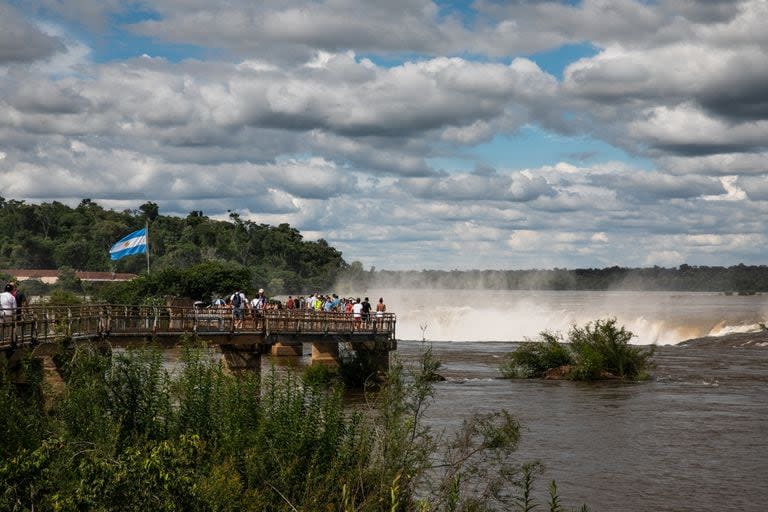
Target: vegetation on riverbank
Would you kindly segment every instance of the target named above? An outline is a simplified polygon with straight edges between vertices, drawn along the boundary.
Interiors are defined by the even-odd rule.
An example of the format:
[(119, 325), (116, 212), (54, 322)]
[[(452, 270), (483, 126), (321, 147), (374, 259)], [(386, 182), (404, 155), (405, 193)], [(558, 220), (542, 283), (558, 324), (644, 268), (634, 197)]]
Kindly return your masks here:
[(504, 378), (564, 378), (587, 381), (606, 379), (641, 380), (648, 378), (655, 347), (634, 346), (629, 343), (634, 334), (623, 327), (618, 327), (615, 319), (604, 319), (589, 323), (582, 327), (573, 326), (569, 332), (567, 343), (563, 343), (562, 334), (544, 331), (540, 334), (542, 341), (522, 343), (515, 351), (507, 355), (500, 368)]
[(160, 215), (158, 205), (151, 202), (144, 203), (135, 210), (114, 211), (104, 208), (90, 199), (83, 199), (77, 207), (72, 208), (59, 202), (32, 204), (0, 197), (0, 268), (64, 269), (142, 273), (146, 270), (146, 259), (142, 256), (127, 257), (115, 262), (110, 260), (109, 249), (116, 242), (129, 233), (142, 228), (148, 221), (150, 226), (150, 258), (153, 273), (169, 269), (183, 269), (209, 262), (214, 262), (246, 270), (251, 274), (248, 288), (267, 288), (272, 293), (288, 293), (309, 290), (325, 290), (331, 288), (337, 277), (348, 265), (342, 258), (341, 252), (330, 246), (325, 240), (307, 241), (299, 231), (288, 224), (273, 226), (242, 219), (235, 211), (230, 212), (228, 221), (210, 219), (200, 211), (192, 211), (185, 217)]
[[(57, 401), (44, 401), (35, 382), (27, 383), (23, 394), (0, 371), (0, 422), (5, 440), (0, 446), (0, 510), (53, 510), (316, 511), (441, 511), (532, 510), (534, 485), (541, 468), (534, 464), (522, 465), (510, 458), (520, 439), (521, 426), (506, 411), (468, 418), (462, 429), (449, 439), (432, 430), (423, 417), (434, 392), (431, 376), (439, 365), (428, 350), (415, 368), (394, 364), (379, 392), (367, 395), (365, 405), (346, 405), (342, 388), (311, 385), (292, 374), (272, 372), (260, 378), (247, 374), (230, 375), (204, 348), (185, 348), (180, 366), (169, 372), (158, 350), (147, 349), (116, 352), (109, 357), (81, 345), (64, 365), (67, 386)], [(555, 485), (550, 487), (549, 502), (538, 509), (563, 510)]]

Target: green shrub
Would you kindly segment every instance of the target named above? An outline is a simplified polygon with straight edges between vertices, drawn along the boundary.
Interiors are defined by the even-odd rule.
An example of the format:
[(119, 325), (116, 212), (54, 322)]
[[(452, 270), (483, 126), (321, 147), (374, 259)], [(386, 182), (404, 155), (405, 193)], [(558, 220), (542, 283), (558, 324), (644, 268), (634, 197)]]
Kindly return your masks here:
[(45, 301), (46, 305), (69, 306), (74, 306), (83, 304), (84, 302), (83, 298), (71, 291), (55, 287)]
[(337, 370), (325, 364), (313, 364), (307, 367), (306, 367), (303, 373), (303, 380), (307, 385), (314, 386), (329, 386), (338, 376)]
[(568, 367), (567, 376), (572, 379), (589, 381), (607, 378), (616, 378), (630, 380), (642, 380), (648, 378), (648, 372), (653, 366), (652, 359), (655, 347), (644, 347), (631, 345), (630, 341), (634, 335), (623, 327), (618, 327), (614, 318), (587, 323), (584, 327), (573, 326), (569, 332), (568, 343), (561, 343), (561, 336), (547, 331), (541, 333), (542, 341), (524, 343), (506, 357), (499, 369), (505, 378), (541, 378), (550, 370), (562, 367)]
[(606, 376), (611, 376), (623, 379), (636, 380), (642, 380), (648, 377), (648, 372), (653, 366), (651, 359), (655, 351), (654, 345), (648, 348), (629, 344), (634, 334), (623, 327), (617, 327), (615, 319), (606, 319), (588, 323), (582, 328), (574, 326), (569, 333), (569, 338), (574, 355), (576, 366), (577, 378), (584, 380), (592, 380)]
[(110, 356), (86, 346), (79, 345), (62, 363), (64, 377), (66, 384), (64, 395), (58, 405), (58, 417), (62, 422), (62, 429), (68, 439), (76, 439), (81, 442), (92, 443), (96, 446), (108, 446), (115, 443), (120, 429), (120, 418), (110, 414), (110, 390), (105, 376), (112, 366)]
[[(0, 412), (0, 430), (3, 440), (0, 444), (0, 460), (6, 460), (15, 453), (19, 451), (32, 449), (39, 444), (45, 431), (49, 428), (47, 419), (43, 409), (43, 402), (38, 394), (29, 389), (20, 390), (18, 386), (10, 381), (6, 372), (6, 363), (5, 358), (0, 358)], [(37, 375), (33, 375), (37, 379), (42, 379)], [(29, 368), (24, 372), (30, 372)]]
[(131, 443), (134, 438), (163, 439), (169, 432), (173, 420), (171, 406), (172, 398), (169, 393), (170, 376), (163, 366), (162, 353), (158, 348), (140, 350), (134, 349), (112, 354), (112, 363), (105, 375), (108, 398), (108, 411), (113, 418), (120, 419), (120, 438), (123, 443)]
[(544, 376), (548, 370), (559, 367), (573, 364), (573, 357), (569, 348), (561, 342), (560, 335), (545, 331), (540, 334), (544, 341), (536, 342), (527, 342), (522, 344), (513, 352), (507, 355), (501, 366), (501, 372), (505, 378), (539, 378)]

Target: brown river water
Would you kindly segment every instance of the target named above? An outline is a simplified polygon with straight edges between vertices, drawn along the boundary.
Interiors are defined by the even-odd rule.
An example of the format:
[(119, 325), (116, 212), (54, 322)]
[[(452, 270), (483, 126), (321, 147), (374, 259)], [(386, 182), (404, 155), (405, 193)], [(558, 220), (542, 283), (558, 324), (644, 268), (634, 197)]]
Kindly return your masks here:
[[(555, 479), (567, 511), (584, 503), (596, 512), (633, 511), (768, 511), (768, 342), (746, 348), (722, 343), (683, 347), (675, 344), (688, 338), (760, 331), (768, 316), (768, 295), (742, 297), (719, 294), (600, 292), (454, 292), (382, 290), (366, 293), (373, 302), (384, 296), (389, 311), (398, 313), (398, 356), (406, 362), (418, 359), (425, 338), (442, 364), (440, 372), (447, 380), (438, 384), (427, 418), (435, 430), (451, 433), (470, 415), (508, 409), (525, 427), (517, 456), (519, 462), (540, 461), (546, 468), (537, 485), (543, 497), (549, 480)], [(501, 379), (498, 367), (504, 354), (513, 350), (519, 341), (535, 338), (544, 329), (567, 332), (568, 326), (610, 316), (636, 334), (635, 344), (658, 344), (653, 378), (636, 384)], [(309, 361), (307, 344), (304, 357), (291, 361), (266, 357), (262, 366), (305, 366)]]
[[(518, 455), (520, 462), (539, 460), (546, 468), (537, 485), (544, 492), (549, 481), (556, 479), (563, 502), (571, 508), (586, 502), (593, 511), (768, 511), (768, 348), (702, 348), (665, 346), (658, 349), (653, 380), (636, 384), (605, 383), (587, 384), (567, 381), (509, 380), (499, 379), (498, 365), (501, 355), (515, 348), (512, 342), (432, 342), (433, 352), (443, 364), (440, 372), (447, 380), (436, 385), (435, 400), (427, 414), (436, 429), (457, 429), (463, 419), (472, 414), (508, 409), (523, 425), (524, 430)], [(398, 352), (405, 360), (418, 358), (420, 342), (400, 342)]]
[[(768, 295), (740, 296), (712, 293), (479, 291), (438, 292), (429, 290), (389, 291), (370, 294), (384, 297), (398, 314), (399, 356), (407, 360), (418, 357), (421, 343), (412, 340), (428, 339), (442, 364), (441, 373), (448, 380), (438, 384), (429, 416), (436, 428), (456, 429), (467, 415), (507, 409), (525, 427), (518, 455), (521, 461), (540, 460), (546, 469), (538, 484), (544, 493), (549, 480), (555, 479), (567, 509), (587, 503), (593, 511), (768, 511), (768, 342), (746, 348), (723, 343), (685, 347), (675, 345), (685, 339), (762, 330), (768, 317)], [(658, 344), (652, 380), (636, 384), (606, 383), (587, 384), (562, 381), (501, 380), (498, 368), (502, 356), (515, 348), (515, 342), (535, 338), (544, 329), (566, 333), (571, 325), (581, 325), (599, 318), (613, 318), (635, 334), (634, 344)]]
[[(399, 358), (415, 360), (422, 349), (420, 340), (426, 337), (443, 366), (439, 372), (448, 380), (436, 385), (435, 399), (428, 416), (436, 429), (455, 430), (468, 415), (507, 409), (525, 428), (517, 455), (521, 462), (539, 460), (547, 468), (538, 483), (543, 494), (550, 479), (556, 479), (566, 509), (587, 503), (593, 511), (768, 511), (768, 342), (748, 349), (719, 344), (706, 347), (681, 347), (674, 344), (690, 338), (759, 331), (768, 318), (768, 295), (734, 296), (712, 293), (624, 292), (584, 292), (384, 290), (366, 293), (374, 302), (381, 296), (398, 316)], [(514, 349), (515, 342), (535, 338), (544, 329), (566, 333), (570, 325), (580, 325), (599, 318), (614, 318), (637, 336), (632, 343), (659, 345), (655, 358), (656, 368), (650, 381), (634, 384), (608, 383), (586, 384), (567, 381), (501, 380), (498, 366), (503, 355)]]

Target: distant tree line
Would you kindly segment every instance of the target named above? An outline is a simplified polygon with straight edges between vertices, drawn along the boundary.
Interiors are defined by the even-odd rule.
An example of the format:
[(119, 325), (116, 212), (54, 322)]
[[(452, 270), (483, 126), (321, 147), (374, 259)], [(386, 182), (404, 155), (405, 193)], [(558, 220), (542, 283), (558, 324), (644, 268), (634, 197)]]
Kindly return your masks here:
[(151, 272), (169, 276), (163, 272), (197, 267), (212, 262), (233, 272), (234, 280), (241, 283), (245, 275), (249, 281), (243, 288), (268, 288), (271, 293), (287, 293), (329, 289), (347, 265), (340, 252), (323, 240), (306, 241), (298, 230), (285, 223), (275, 226), (244, 220), (236, 213), (230, 213), (230, 221), (218, 221), (205, 216), (202, 211), (191, 211), (186, 218), (160, 215), (158, 205), (151, 202), (144, 203), (136, 210), (115, 211), (106, 209), (89, 199), (83, 199), (77, 207), (73, 208), (58, 202), (35, 204), (0, 197), (0, 268), (63, 269), (146, 273), (146, 260), (142, 255), (111, 261), (108, 251), (117, 240), (149, 223)]
[[(367, 272), (358, 270), (354, 277), (369, 287), (384, 288), (488, 289), (493, 290), (624, 290), (647, 291), (701, 291), (749, 294), (768, 291), (768, 265), (750, 266), (742, 264), (728, 267), (716, 266), (694, 266), (683, 264), (676, 268), (664, 268), (656, 266), (648, 268), (626, 268), (615, 266), (607, 268), (533, 270), (494, 270), (444, 271), (438, 270), (400, 271), (374, 270)], [(352, 264), (349, 271), (356, 267)]]

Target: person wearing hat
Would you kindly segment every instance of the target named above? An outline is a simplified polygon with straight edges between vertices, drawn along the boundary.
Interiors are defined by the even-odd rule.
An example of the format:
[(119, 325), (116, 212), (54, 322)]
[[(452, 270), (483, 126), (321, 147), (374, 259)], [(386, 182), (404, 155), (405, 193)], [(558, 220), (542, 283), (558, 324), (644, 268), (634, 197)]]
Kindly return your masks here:
[(256, 296), (252, 299), (251, 303), (251, 307), (254, 317), (263, 316), (264, 308), (265, 310), (267, 300), (263, 288), (260, 288)]

